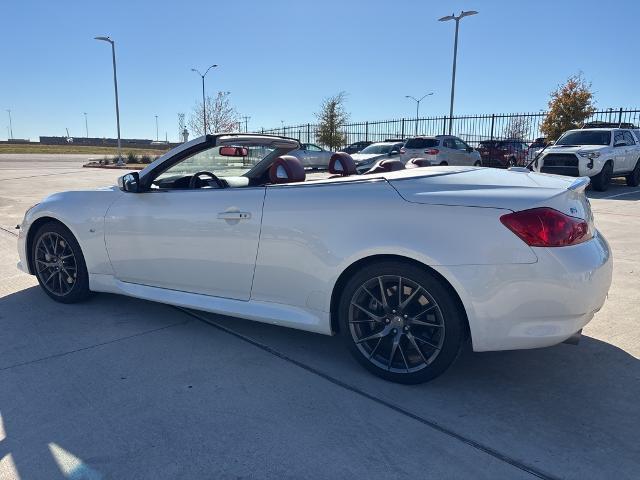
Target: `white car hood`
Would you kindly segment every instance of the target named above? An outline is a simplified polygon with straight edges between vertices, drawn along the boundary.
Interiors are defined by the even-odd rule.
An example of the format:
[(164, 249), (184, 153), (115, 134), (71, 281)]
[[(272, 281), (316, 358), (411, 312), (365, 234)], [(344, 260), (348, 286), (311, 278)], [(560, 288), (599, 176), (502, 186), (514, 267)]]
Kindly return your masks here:
[(608, 149), (608, 146), (590, 145), (585, 145), (581, 146), (552, 146), (547, 148), (544, 152), (544, 154), (553, 153), (568, 153), (591, 152), (597, 152)]
[(351, 155), (351, 156), (356, 163), (360, 163), (367, 160), (373, 160), (378, 158), (382, 158), (388, 156), (385, 154), (367, 154), (358, 153)]

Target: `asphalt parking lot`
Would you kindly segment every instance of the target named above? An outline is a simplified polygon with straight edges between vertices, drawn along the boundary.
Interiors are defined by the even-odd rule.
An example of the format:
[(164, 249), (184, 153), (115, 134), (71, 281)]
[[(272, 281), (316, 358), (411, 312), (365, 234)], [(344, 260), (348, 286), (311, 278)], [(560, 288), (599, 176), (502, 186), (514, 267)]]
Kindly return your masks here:
[(451, 370), (428, 385), (404, 386), (385, 382), (367, 373), (350, 358), (338, 339), (104, 294), (78, 305), (58, 305), (40, 291), (35, 278), (17, 271), (15, 227), (28, 207), (51, 192), (112, 184), (121, 172), (80, 168), (85, 158), (24, 157), (0, 155), (0, 478), (44, 479), (61, 478), (487, 478), (639, 478), (640, 451), (640, 190), (618, 183), (605, 193), (589, 192), (597, 225), (611, 243), (615, 261), (613, 284), (605, 306), (583, 332), (582, 343), (528, 351), (481, 353), (465, 352)]

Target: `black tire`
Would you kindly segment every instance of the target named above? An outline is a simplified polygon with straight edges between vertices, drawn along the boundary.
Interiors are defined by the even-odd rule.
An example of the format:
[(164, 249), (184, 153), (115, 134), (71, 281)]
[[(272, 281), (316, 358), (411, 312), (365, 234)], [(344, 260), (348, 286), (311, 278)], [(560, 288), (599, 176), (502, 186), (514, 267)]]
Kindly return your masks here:
[(640, 159), (638, 159), (635, 166), (633, 171), (630, 174), (625, 177), (627, 185), (632, 187), (636, 187), (640, 185)]
[(479, 167), (483, 166), (482, 165), (482, 162), (479, 160), (475, 162), (474, 165), (474, 166)]
[(611, 180), (613, 172), (613, 168), (611, 163), (607, 162), (603, 167), (600, 173), (592, 177), (592, 183), (594, 190), (599, 191), (606, 191), (609, 187)]
[(448, 162), (444, 161), (443, 161), (438, 164), (441, 166), (448, 166)]
[(517, 161), (516, 161), (515, 157), (510, 157), (507, 164), (507, 168), (513, 167), (517, 165)]
[(90, 295), (88, 275), (85, 261), (80, 246), (72, 233), (59, 222), (47, 222), (38, 229), (34, 237), (31, 254), (33, 268), (37, 279), (41, 287), (50, 298), (62, 303), (75, 303), (87, 299)]
[[(426, 382), (440, 375), (453, 363), (460, 353), (465, 336), (466, 315), (454, 295), (444, 283), (425, 268), (404, 261), (380, 261), (366, 266), (354, 274), (348, 281), (342, 293), (337, 314), (340, 326), (340, 335), (351, 353), (363, 366), (376, 375), (390, 381), (406, 384), (414, 384)], [(379, 320), (374, 320), (360, 308), (361, 302), (369, 313), (374, 313)], [(383, 302), (381, 291), (385, 291), (386, 306)], [(401, 300), (408, 303), (402, 308)], [(376, 338), (365, 340), (372, 335)]]

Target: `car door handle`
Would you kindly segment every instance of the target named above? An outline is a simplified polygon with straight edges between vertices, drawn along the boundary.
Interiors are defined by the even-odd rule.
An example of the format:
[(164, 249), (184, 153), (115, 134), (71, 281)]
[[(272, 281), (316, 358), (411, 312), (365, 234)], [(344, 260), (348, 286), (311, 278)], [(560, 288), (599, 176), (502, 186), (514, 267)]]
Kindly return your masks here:
[(228, 212), (222, 212), (218, 213), (217, 217), (218, 219), (227, 220), (235, 220), (250, 219), (251, 217), (251, 213), (249, 212), (239, 212), (241, 211), (234, 212), (230, 212), (226, 211)]

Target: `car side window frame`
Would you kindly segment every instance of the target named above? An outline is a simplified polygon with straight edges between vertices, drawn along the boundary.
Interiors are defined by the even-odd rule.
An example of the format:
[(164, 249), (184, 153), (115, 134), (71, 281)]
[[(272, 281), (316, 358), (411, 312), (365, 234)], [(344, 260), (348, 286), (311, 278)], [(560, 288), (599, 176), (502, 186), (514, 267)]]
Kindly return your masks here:
[(623, 136), (628, 146), (631, 146), (636, 145), (636, 141), (635, 141), (633, 136), (630, 131), (626, 130), (624, 131), (623, 132)]

